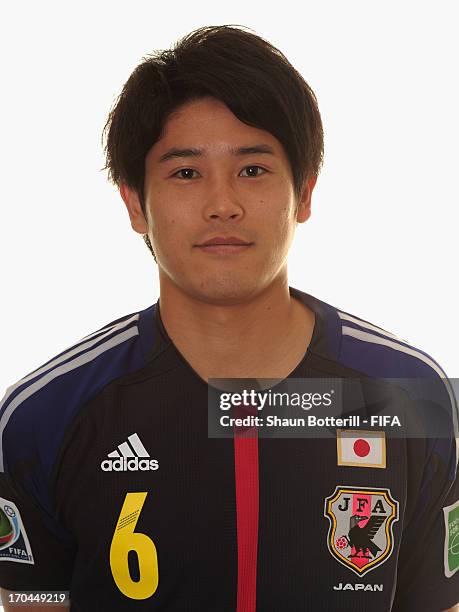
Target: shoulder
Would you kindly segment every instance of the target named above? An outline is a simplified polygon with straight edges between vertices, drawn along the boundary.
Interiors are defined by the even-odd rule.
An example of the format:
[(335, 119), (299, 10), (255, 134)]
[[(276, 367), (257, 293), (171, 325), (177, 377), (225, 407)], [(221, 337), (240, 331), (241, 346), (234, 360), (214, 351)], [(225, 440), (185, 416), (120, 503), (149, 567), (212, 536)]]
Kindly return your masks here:
[(77, 341), (39, 367), (8, 387), (0, 403), (0, 472), (8, 472), (14, 462), (25, 458), (25, 454), (39, 458), (45, 471), (50, 471), (58, 447), (66, 429), (82, 407), (113, 380), (140, 368), (147, 362), (140, 340), (139, 322), (144, 311), (138, 311), (116, 319)]
[(358, 316), (334, 307), (339, 324), (341, 336), (339, 356), (340, 361), (348, 363), (370, 375), (381, 376), (437, 376), (446, 378), (446, 374), (441, 366), (429, 353), (396, 334)]
[(339, 329), (339, 348), (337, 352), (337, 360), (344, 365), (351, 368), (365, 376), (387, 379), (396, 379), (399, 384), (408, 390), (415, 396), (421, 393), (433, 393), (432, 397), (442, 402), (446, 397), (447, 402), (455, 405), (455, 398), (452, 386), (444, 370), (437, 360), (424, 350), (388, 330), (384, 329), (376, 324), (341, 309), (332, 307), (334, 311)]
[(317, 331), (315, 330), (313, 338), (315, 350), (324, 357), (340, 363), (365, 375), (379, 377), (428, 376), (447, 377), (441, 365), (427, 352), (404, 338), (382, 327), (378, 324), (297, 289), (290, 287), (290, 293), (315, 312)]
[(454, 437), (459, 443), (459, 424), (458, 405), (453, 386), (439, 362), (429, 353), (392, 332), (383, 328), (376, 324), (349, 312), (327, 305), (335, 319), (339, 337), (336, 359), (343, 365), (365, 376), (381, 379), (404, 390), (414, 402), (413, 406), (423, 407), (436, 421), (446, 418), (449, 434), (447, 439), (437, 441), (436, 445), (443, 448), (442, 454), (445, 461), (449, 461), (449, 454), (455, 454), (459, 459), (459, 446)]
[[(417, 403), (422, 402), (425, 407), (428, 403), (432, 409), (440, 407), (444, 410), (435, 414), (435, 418), (443, 414), (450, 425), (448, 439), (444, 444), (445, 448), (455, 436), (459, 442), (459, 422), (457, 402), (453, 387), (444, 370), (435, 358), (422, 348), (411, 343), (406, 339), (360, 316), (326, 302), (297, 289), (290, 288), (291, 293), (315, 312), (319, 330), (314, 332), (312, 351), (329, 362), (338, 364), (348, 370), (352, 376), (376, 378), (395, 385), (408, 394), (409, 398)], [(459, 443), (455, 454), (459, 457)]]

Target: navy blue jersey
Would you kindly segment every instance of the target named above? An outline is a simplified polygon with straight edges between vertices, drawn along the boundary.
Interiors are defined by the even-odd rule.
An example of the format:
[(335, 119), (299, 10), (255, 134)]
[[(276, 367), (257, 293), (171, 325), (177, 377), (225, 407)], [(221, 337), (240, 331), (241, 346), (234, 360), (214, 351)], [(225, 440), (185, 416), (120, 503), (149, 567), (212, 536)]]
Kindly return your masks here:
[[(432, 380), (443, 403), (449, 405), (450, 427), (446, 435), (383, 439), (369, 432), (364, 435), (345, 427), (324, 438), (233, 437), (222, 440), (208, 436), (208, 385), (177, 350), (161, 322), (159, 301), (140, 312), (128, 314), (87, 336), (8, 388), (0, 406), (0, 586), (15, 591), (70, 591), (71, 611), (132, 610), (267, 612), (311, 610), (362, 612), (439, 612), (459, 602), (459, 486), (457, 476), (457, 408), (449, 381), (439, 365), (426, 353), (378, 327), (291, 287), (289, 292), (315, 312), (317, 324), (303, 358), (288, 378), (310, 378)], [(413, 412), (430, 398), (417, 397), (419, 386), (409, 383), (399, 396)]]

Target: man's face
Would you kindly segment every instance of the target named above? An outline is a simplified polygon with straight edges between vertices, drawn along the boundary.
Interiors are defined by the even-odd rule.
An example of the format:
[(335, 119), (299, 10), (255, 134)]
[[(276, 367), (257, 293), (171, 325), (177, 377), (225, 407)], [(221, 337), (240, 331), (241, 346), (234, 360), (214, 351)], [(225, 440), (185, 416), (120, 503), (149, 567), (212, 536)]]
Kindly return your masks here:
[[(310, 215), (310, 199), (315, 180), (311, 179), (297, 208), (290, 164), (281, 143), (269, 132), (243, 124), (221, 101), (208, 97), (186, 103), (170, 116), (165, 125), (164, 135), (150, 150), (145, 160), (145, 200), (148, 222), (147, 228), (136, 196), (124, 187), (121, 192), (128, 208), (133, 228), (140, 233), (148, 233), (156, 256), (162, 283), (171, 283), (192, 297), (209, 303), (220, 304), (236, 303), (256, 295), (281, 275), (286, 275), (286, 258), (297, 222), (304, 222)], [(202, 246), (206, 241), (221, 236), (221, 246)], [(225, 245), (225, 240), (231, 237), (244, 241), (245, 245)], [(237, 151), (257, 147), (259, 151)]]

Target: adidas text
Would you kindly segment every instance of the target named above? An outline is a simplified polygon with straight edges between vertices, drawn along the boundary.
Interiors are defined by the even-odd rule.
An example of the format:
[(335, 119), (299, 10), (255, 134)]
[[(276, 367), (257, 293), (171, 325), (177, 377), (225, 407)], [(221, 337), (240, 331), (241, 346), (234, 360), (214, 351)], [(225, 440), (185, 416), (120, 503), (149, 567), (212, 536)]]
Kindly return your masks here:
[(131, 458), (122, 457), (115, 459), (106, 459), (101, 462), (101, 469), (104, 471), (146, 471), (159, 469), (159, 462), (155, 459), (140, 459), (136, 457)]

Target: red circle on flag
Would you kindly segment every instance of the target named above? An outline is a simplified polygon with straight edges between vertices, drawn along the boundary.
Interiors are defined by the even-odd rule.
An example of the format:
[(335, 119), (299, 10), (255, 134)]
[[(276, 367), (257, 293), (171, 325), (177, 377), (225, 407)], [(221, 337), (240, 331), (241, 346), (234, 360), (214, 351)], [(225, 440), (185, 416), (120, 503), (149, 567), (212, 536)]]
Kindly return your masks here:
[(366, 440), (362, 439), (357, 439), (354, 443), (353, 447), (354, 451), (355, 454), (360, 457), (364, 457), (368, 455), (370, 451), (370, 446), (369, 444)]

